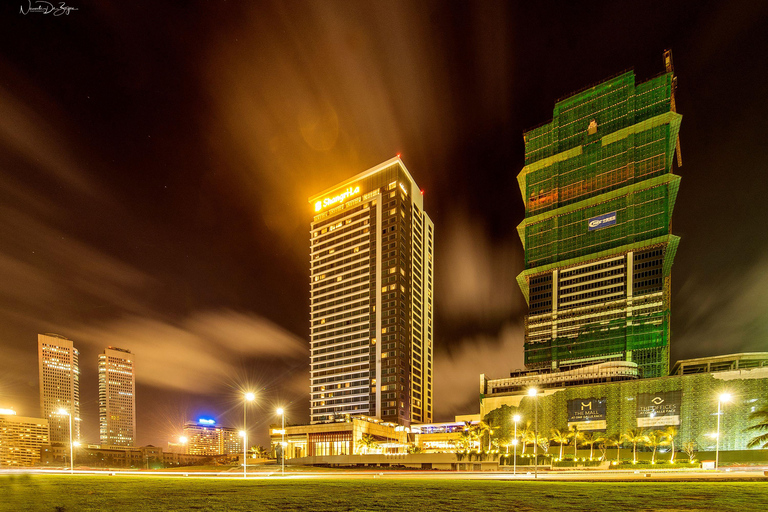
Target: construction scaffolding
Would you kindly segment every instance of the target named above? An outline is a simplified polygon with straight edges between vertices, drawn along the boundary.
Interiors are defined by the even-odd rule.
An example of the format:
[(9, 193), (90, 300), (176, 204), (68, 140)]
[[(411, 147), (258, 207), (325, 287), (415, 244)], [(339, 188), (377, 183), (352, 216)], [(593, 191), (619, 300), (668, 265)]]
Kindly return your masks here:
[(680, 239), (670, 233), (671, 218), (681, 178), (671, 173), (682, 116), (674, 111), (673, 89), (676, 82), (671, 71), (635, 86), (635, 75), (631, 70), (557, 102), (550, 122), (525, 133), (525, 166), (517, 177), (526, 209), (526, 218), (517, 228), (525, 250), (525, 269), (517, 278), (530, 307), (526, 322), (526, 366), (530, 368), (576, 366), (602, 360), (636, 361), (645, 377), (666, 375), (669, 363), (669, 289), (671, 266)]

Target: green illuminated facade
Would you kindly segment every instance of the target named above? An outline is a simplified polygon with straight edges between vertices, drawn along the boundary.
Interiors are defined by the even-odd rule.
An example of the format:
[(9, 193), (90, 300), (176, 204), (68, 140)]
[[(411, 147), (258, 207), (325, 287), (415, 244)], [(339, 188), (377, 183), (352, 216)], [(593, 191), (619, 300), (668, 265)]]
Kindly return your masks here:
[(608, 361), (629, 361), (638, 364), (639, 377), (661, 377), (669, 374), (670, 314), (670, 276), (679, 238), (671, 233), (671, 217), (681, 178), (671, 172), (682, 115), (674, 111), (674, 75), (670, 72), (636, 85), (634, 72), (628, 72), (557, 102), (550, 122), (525, 133), (525, 166), (517, 177), (526, 209), (525, 220), (517, 227), (525, 250), (525, 269), (517, 278), (529, 306), (525, 329), (525, 362), (528, 369), (566, 370)]

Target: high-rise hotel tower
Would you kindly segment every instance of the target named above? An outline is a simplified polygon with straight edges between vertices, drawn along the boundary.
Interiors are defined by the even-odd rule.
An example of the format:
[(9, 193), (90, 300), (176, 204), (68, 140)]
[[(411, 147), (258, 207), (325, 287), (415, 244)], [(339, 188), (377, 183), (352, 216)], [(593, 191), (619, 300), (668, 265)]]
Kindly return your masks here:
[[(80, 411), (78, 350), (73, 346), (73, 341), (56, 334), (38, 334), (39, 369), (41, 412), (44, 419), (48, 420), (50, 432), (49, 440), (53, 443), (69, 443), (70, 436), (69, 427), (71, 414), (72, 434), (72, 440), (80, 440)], [(60, 414), (62, 410), (67, 414)]]
[(99, 385), (99, 408), (100, 442), (102, 447), (111, 446), (134, 446), (136, 431), (135, 406), (135, 384), (134, 357), (129, 350), (112, 347), (107, 347), (99, 357), (98, 363)]
[(676, 81), (671, 69), (671, 55), (667, 55), (667, 73), (636, 85), (634, 72), (627, 72), (555, 103), (552, 121), (525, 133), (525, 168), (517, 175), (526, 210), (525, 220), (517, 227), (525, 249), (525, 269), (517, 278), (529, 306), (525, 329), (525, 367), (549, 371), (573, 369), (609, 361), (636, 362), (639, 377), (657, 377), (669, 374), (670, 312), (670, 273), (680, 238), (671, 234), (671, 217), (681, 177), (671, 173), (682, 116), (675, 111), (674, 92)]
[(310, 234), (311, 360), (311, 423), (318, 423), (349, 415), (365, 415), (400, 424), (432, 421), (433, 399), (433, 312), (434, 225), (424, 211), (422, 194), (400, 158), (396, 157), (353, 177), (310, 198), (309, 202), (314, 213)]

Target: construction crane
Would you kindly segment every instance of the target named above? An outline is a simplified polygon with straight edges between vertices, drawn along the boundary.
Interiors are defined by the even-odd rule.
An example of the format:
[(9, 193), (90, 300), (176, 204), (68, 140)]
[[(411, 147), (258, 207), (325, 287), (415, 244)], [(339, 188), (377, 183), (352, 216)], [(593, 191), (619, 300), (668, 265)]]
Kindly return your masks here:
[[(674, 72), (672, 53), (671, 49), (666, 49), (664, 52), (664, 60), (666, 72), (672, 73), (671, 94), (671, 108), (672, 112), (677, 112), (676, 107), (675, 96), (677, 85), (677, 78)], [(677, 163), (678, 167), (682, 167), (682, 160), (679, 133), (676, 139), (676, 149)]]

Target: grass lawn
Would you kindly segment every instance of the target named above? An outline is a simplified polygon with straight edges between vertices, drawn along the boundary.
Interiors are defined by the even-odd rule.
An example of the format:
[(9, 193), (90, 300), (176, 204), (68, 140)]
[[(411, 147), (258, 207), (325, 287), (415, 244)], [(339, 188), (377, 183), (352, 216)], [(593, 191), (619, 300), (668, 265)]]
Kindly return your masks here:
[(545, 510), (654, 511), (706, 510), (729, 511), (765, 510), (768, 503), (768, 482), (664, 482), (602, 483), (411, 479), (315, 480), (250, 480), (161, 477), (129, 477), (46, 475), (0, 476), (0, 511), (35, 510), (55, 512), (117, 510), (124, 511), (196, 510), (265, 510), (269, 511), (308, 510), (328, 511), (405, 510), (418, 512), (437, 511), (524, 511)]

